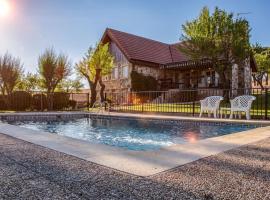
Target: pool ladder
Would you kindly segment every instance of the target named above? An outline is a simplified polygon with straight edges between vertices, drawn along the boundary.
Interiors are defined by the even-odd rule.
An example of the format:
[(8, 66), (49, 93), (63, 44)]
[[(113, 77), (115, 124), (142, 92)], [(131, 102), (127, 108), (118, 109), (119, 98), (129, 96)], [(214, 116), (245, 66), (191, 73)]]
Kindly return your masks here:
[[(106, 113), (104, 112), (109, 113), (110, 113), (109, 104), (107, 101), (101, 102), (102, 101), (97, 101), (93, 104), (92, 109), (93, 111), (96, 107), (97, 108), (96, 113)], [(107, 107), (107, 112), (106, 110), (105, 108)]]

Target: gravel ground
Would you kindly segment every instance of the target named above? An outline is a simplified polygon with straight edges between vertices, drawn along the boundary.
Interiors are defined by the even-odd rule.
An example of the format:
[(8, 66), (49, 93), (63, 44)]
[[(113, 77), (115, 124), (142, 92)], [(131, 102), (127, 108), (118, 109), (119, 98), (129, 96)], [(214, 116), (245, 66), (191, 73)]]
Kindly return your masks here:
[(270, 199), (270, 138), (266, 140), (222, 153), (217, 155), (202, 159), (166, 172), (161, 173), (150, 177), (140, 177), (121, 172), (89, 162), (52, 150), (4, 135), (0, 133), (0, 199), (113, 199), (228, 199), (232, 200), (237, 199)]

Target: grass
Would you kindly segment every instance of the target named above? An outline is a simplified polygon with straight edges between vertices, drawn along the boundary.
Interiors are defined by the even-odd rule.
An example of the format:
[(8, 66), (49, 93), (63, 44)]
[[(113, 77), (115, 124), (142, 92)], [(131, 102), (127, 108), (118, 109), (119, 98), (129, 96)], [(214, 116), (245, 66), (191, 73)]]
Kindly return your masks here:
[[(185, 104), (153, 104), (149, 103), (147, 104), (128, 105), (124, 106), (114, 106), (113, 109), (115, 110), (122, 111), (141, 112), (154, 112), (175, 113), (179, 113), (194, 114), (199, 114), (200, 112), (200, 106), (197, 102), (193, 107), (193, 103)], [(251, 111), (251, 115), (256, 116), (263, 116), (265, 115), (265, 111), (266, 110), (262, 109), (253, 108)], [(224, 105), (220, 107), (223, 108), (229, 108), (229, 107), (225, 105)], [(270, 107), (268, 110), (268, 116), (270, 116)], [(229, 109), (226, 112), (226, 114), (229, 114)]]

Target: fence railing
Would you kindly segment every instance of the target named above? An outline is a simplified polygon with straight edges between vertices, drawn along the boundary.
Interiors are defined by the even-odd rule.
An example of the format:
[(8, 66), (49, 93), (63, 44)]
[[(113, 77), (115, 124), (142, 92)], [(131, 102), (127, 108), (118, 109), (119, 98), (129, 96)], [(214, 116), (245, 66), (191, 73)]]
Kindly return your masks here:
[[(270, 89), (250, 88), (233, 90), (215, 89), (180, 90), (135, 92), (122, 92), (106, 93), (106, 99), (110, 104), (109, 108), (111, 111), (130, 112), (166, 113), (181, 115), (198, 116), (200, 112), (200, 100), (208, 96), (223, 96), (224, 98), (220, 106), (220, 111), (224, 115), (229, 115), (230, 102), (229, 100), (237, 96), (246, 94), (255, 96), (256, 98), (252, 105), (251, 113), (251, 117), (255, 119), (270, 119)], [(48, 96), (47, 92), (36, 92), (16, 91), (9, 95), (0, 95), (0, 111), (44, 111), (53, 110), (57, 111), (68, 110), (89, 110), (90, 94), (88, 93), (70, 93), (56, 92)], [(49, 109), (49, 102), (51, 102), (50, 107)]]
[(40, 92), (34, 91), (36, 92), (20, 91), (15, 91), (8, 95), (0, 95), (0, 111), (45, 111), (52, 110), (56, 111), (67, 110), (74, 110), (89, 109), (89, 93), (73, 93), (59, 92), (55, 92), (51, 94), (47, 94), (46, 92)]
[(256, 100), (253, 102), (251, 112), (251, 117), (255, 119), (269, 119), (270, 115), (270, 90), (266, 89), (253, 88), (249, 88), (233, 90), (216, 89), (210, 89), (183, 90), (163, 91), (132, 92), (106, 93), (106, 97), (108, 102), (110, 102), (110, 111), (133, 112), (139, 112), (162, 113), (175, 113), (181, 115), (198, 116), (200, 112), (200, 104), (199, 100), (209, 96), (222, 96), (225, 98), (221, 103), (220, 108), (220, 112), (222, 112), (223, 116), (228, 116), (230, 112), (229, 110), (230, 106), (230, 99), (240, 95), (252, 95), (256, 97)]

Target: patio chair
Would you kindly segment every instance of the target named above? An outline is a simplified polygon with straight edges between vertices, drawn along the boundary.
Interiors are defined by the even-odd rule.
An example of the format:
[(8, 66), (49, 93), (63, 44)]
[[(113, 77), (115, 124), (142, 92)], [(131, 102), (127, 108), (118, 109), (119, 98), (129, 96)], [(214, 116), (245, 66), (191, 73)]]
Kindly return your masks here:
[(203, 112), (207, 112), (209, 117), (210, 117), (210, 114), (213, 113), (215, 119), (216, 118), (218, 117), (218, 111), (220, 103), (223, 99), (223, 97), (221, 96), (209, 96), (202, 100), (200, 100), (201, 106), (200, 114), (199, 117), (201, 117), (203, 113)]
[[(241, 95), (243, 96), (238, 96), (231, 100), (230, 99), (231, 104), (230, 117), (231, 120), (233, 118), (234, 112), (245, 112), (247, 121), (248, 120), (250, 120), (250, 112), (252, 103), (256, 98), (255, 96), (247, 95)], [(239, 116), (240, 117), (241, 117), (240, 113)]]

